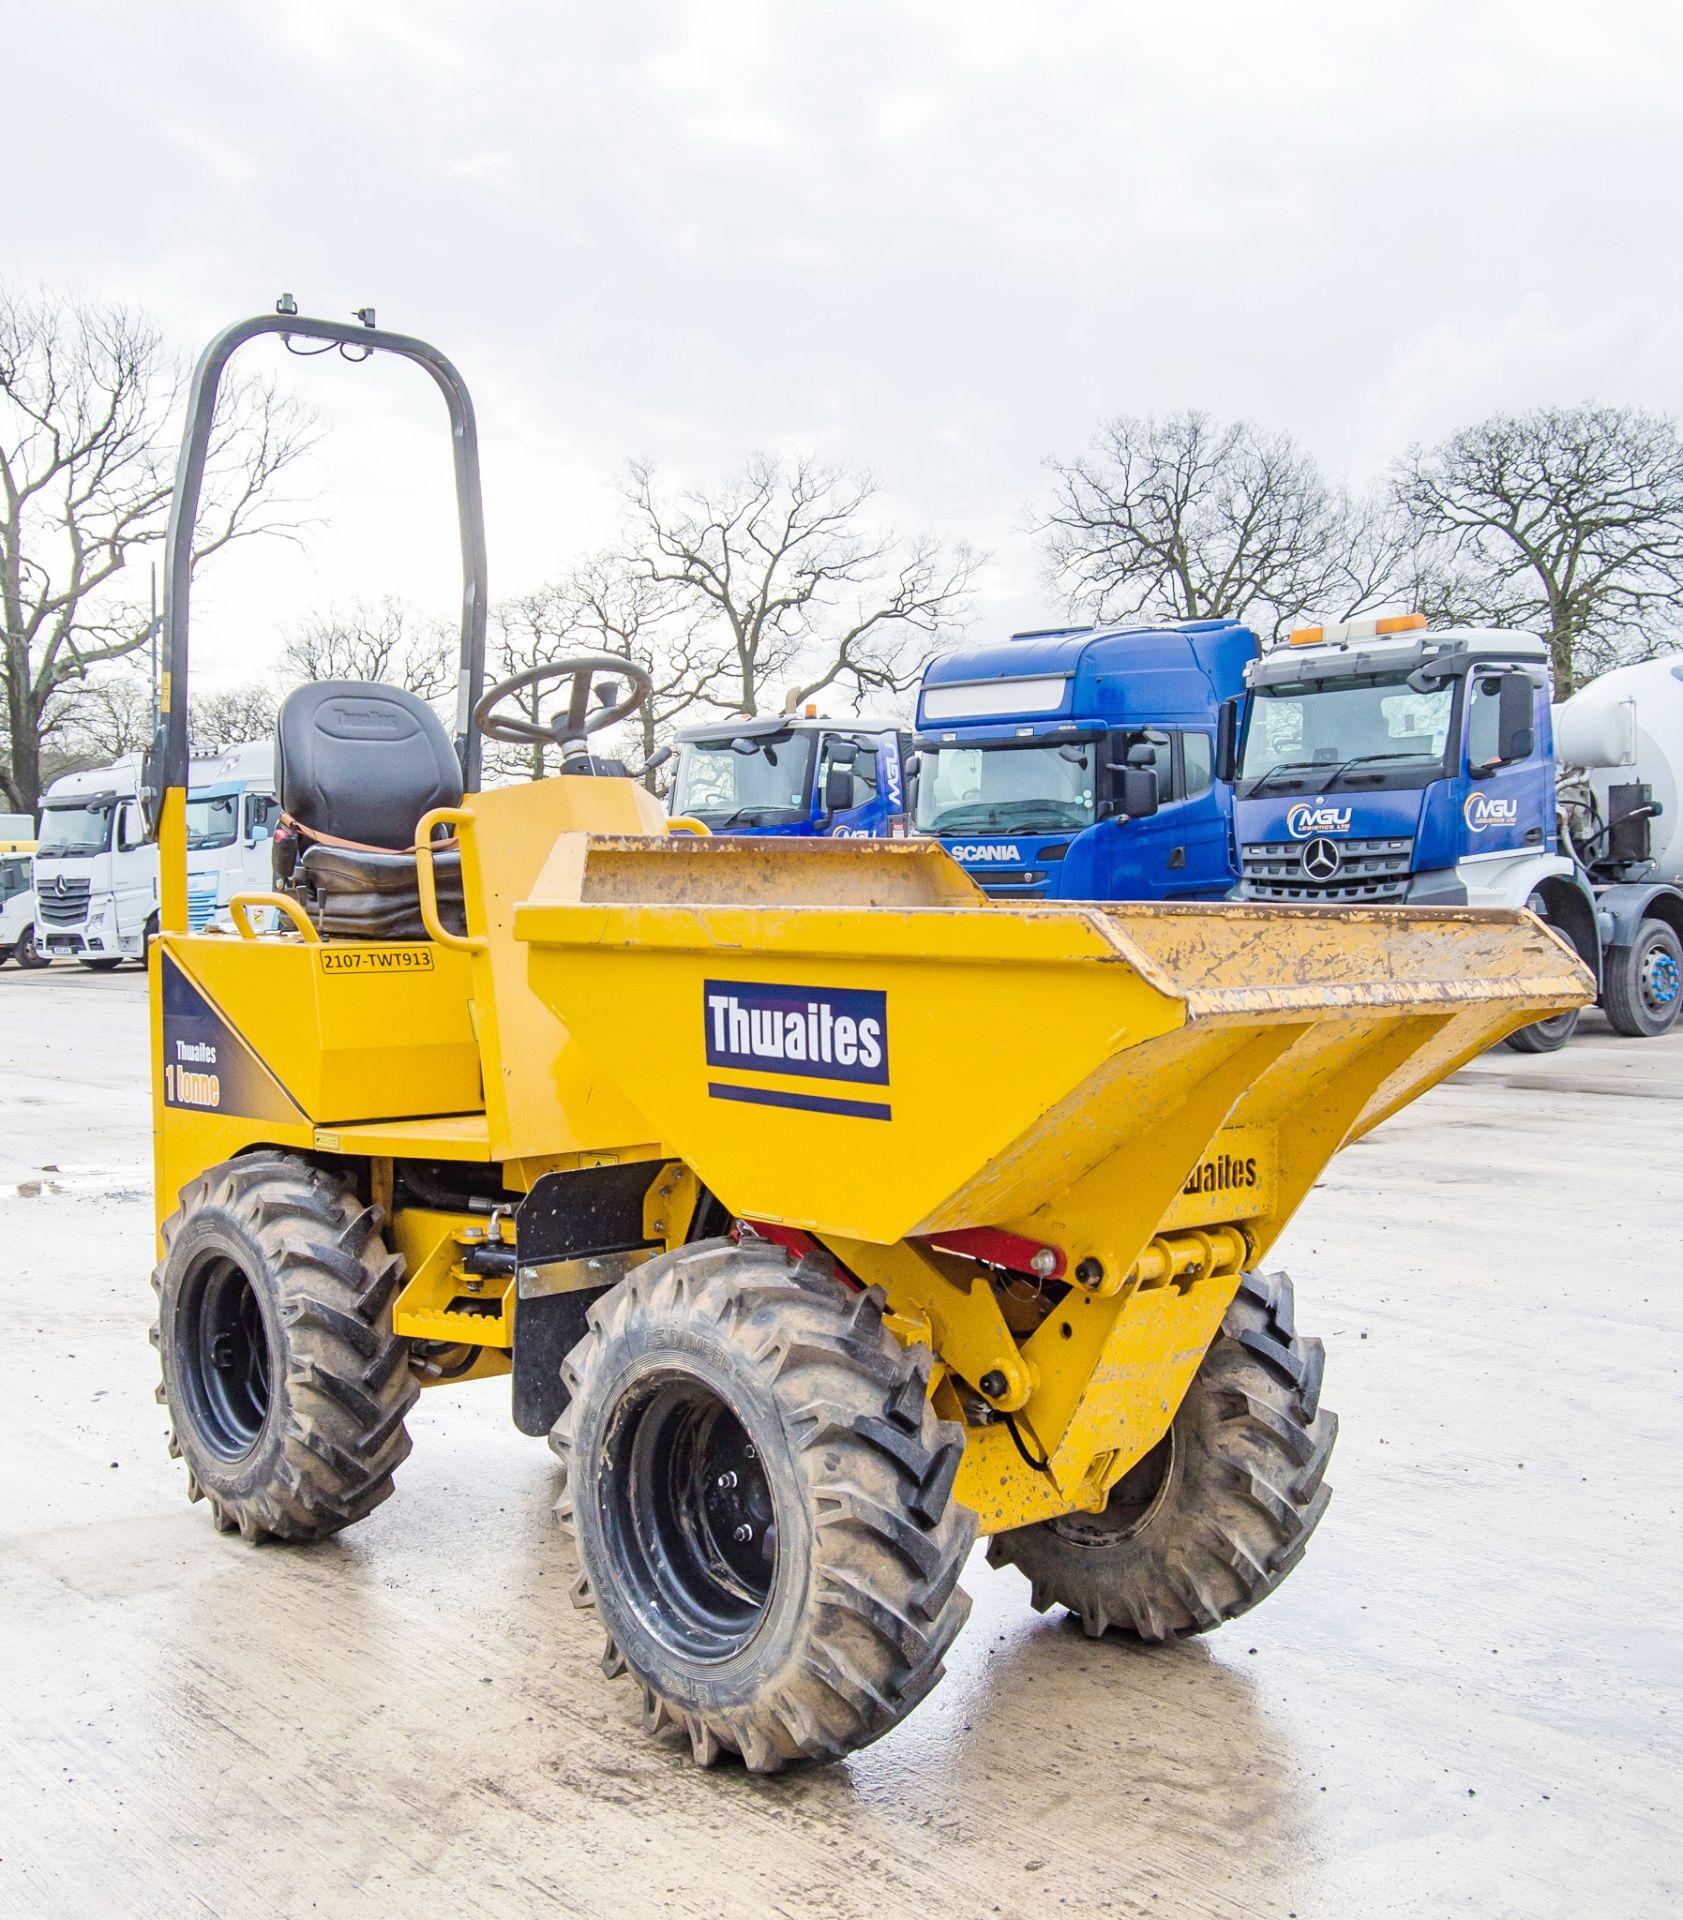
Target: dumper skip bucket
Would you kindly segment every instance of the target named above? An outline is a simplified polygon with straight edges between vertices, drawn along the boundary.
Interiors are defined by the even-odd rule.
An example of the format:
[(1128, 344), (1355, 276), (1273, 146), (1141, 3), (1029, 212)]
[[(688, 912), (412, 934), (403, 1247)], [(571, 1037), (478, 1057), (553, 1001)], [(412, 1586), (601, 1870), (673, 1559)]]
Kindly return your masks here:
[[(1587, 971), (1532, 915), (1498, 910), (992, 903), (931, 843), (822, 841), (794, 847), (682, 837), (660, 840), (575, 835), (560, 840), (513, 928), (528, 945), (532, 989), (735, 1215), (878, 1245), (985, 1225), (1045, 1229), (1071, 1193), (1101, 1177), (1122, 1260), (1176, 1215), (1245, 1218), (1259, 1253), (1337, 1149), (1517, 1026), (1591, 998)], [(1228, 1188), (1231, 1214), (1196, 1203)]]

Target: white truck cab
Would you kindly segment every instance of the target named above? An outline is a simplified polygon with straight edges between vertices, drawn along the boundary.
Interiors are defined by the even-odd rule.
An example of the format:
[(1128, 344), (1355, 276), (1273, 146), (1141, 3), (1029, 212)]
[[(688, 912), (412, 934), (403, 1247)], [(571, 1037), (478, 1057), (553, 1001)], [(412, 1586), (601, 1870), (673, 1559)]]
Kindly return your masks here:
[(226, 919), (229, 902), (236, 893), (270, 891), (272, 843), (279, 812), (273, 740), (238, 744), (219, 756), (193, 761), (186, 813), (189, 927), (196, 933), (216, 919)]
[(95, 969), (109, 970), (126, 958), (144, 958), (147, 935), (157, 926), (158, 874), (156, 850), (146, 839), (139, 798), (140, 756), (131, 754), (105, 768), (64, 775), (43, 796), (35, 866), (37, 948), (49, 957), (72, 957)]
[(14, 958), (21, 967), (30, 968), (48, 964), (35, 947), (35, 903), (33, 873), (35, 825), (32, 815), (4, 813), (0, 815), (0, 964)]
[[(145, 838), (139, 797), (140, 759), (130, 755), (107, 768), (63, 776), (45, 794), (36, 862), (37, 946), (49, 957), (73, 957), (92, 969), (109, 970), (126, 958), (144, 960), (147, 942), (158, 926), (158, 861), (156, 845)], [(187, 806), (189, 917), (193, 932), (222, 916), (235, 892), (269, 890), (270, 846), (278, 813), (272, 743), (250, 742), (193, 763)]]

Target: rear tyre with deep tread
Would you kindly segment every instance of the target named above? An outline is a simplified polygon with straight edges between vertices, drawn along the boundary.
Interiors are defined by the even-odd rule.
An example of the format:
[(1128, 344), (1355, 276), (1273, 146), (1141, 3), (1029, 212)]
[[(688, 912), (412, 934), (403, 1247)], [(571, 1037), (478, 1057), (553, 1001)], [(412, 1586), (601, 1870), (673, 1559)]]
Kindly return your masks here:
[(989, 1545), (990, 1564), (1016, 1566), (1028, 1577), (1036, 1610), (1062, 1605), (1096, 1638), (1112, 1630), (1150, 1643), (1210, 1630), (1256, 1605), (1296, 1566), (1331, 1497), (1324, 1477), (1337, 1433), (1336, 1416), (1319, 1404), (1324, 1355), (1321, 1343), (1295, 1334), (1292, 1285), (1286, 1276), (1247, 1274), (1163, 1441), (1116, 1485), (1103, 1514), (1078, 1513), (1000, 1534)]
[(1656, 919), (1646, 919), (1638, 926), (1636, 938), (1628, 947), (1611, 950), (1607, 956), (1601, 1003), (1610, 1025), (1621, 1037), (1652, 1038), (1670, 1031), (1683, 1013), (1683, 945), (1671, 925)]
[(379, 1209), (364, 1206), (348, 1179), (275, 1150), (214, 1166), (189, 1184), (163, 1232), (164, 1258), (153, 1274), (159, 1314), (151, 1336), (159, 1350), (163, 1377), (158, 1393), (171, 1415), (170, 1449), (187, 1464), (189, 1498), (207, 1498), (217, 1527), (256, 1540), (319, 1540), (363, 1518), (391, 1494), (393, 1472), (411, 1449), (403, 1419), (420, 1390), (408, 1366), (408, 1343), (391, 1331), (390, 1311), (403, 1266), (383, 1240)]
[(557, 1516), (576, 1556), (575, 1604), (597, 1607), (607, 1633), (604, 1671), (630, 1674), (641, 1690), (646, 1729), (677, 1728), (701, 1765), (734, 1751), (752, 1771), (773, 1772), (793, 1760), (835, 1760), (888, 1732), (934, 1685), (971, 1603), (957, 1583), (976, 1532), (975, 1516), (950, 1497), (963, 1446), (962, 1428), (938, 1419), (928, 1403), (929, 1350), (903, 1347), (883, 1325), (881, 1292), (849, 1289), (821, 1256), (799, 1260), (763, 1241), (697, 1243), (639, 1266), (590, 1309), (590, 1330), (562, 1367), (571, 1398), (551, 1437), (566, 1476)]

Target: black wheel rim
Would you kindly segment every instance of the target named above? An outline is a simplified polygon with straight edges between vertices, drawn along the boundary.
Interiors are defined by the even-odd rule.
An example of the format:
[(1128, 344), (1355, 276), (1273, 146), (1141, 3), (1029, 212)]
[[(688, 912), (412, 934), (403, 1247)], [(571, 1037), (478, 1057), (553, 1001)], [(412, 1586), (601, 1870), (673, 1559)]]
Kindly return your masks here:
[(233, 1259), (219, 1253), (205, 1256), (191, 1269), (184, 1288), (180, 1312), (178, 1358), (187, 1410), (198, 1438), (220, 1459), (235, 1462), (251, 1452), (262, 1432), (271, 1408), (271, 1344), (258, 1297), (245, 1271)]
[(1162, 1505), (1172, 1479), (1175, 1456), (1175, 1440), (1173, 1426), (1165, 1437), (1123, 1475), (1113, 1488), (1102, 1513), (1075, 1512), (1058, 1517), (1050, 1523), (1053, 1532), (1075, 1544), (1094, 1549), (1113, 1548), (1135, 1537), (1146, 1527)]
[(614, 1595), (632, 1608), (650, 1636), (679, 1658), (699, 1662), (726, 1661), (749, 1644), (766, 1612), (777, 1571), (778, 1528), (770, 1487), (757, 1449), (731, 1408), (703, 1381), (690, 1373), (664, 1372), (636, 1382), (611, 1412), (598, 1468), (597, 1491)]

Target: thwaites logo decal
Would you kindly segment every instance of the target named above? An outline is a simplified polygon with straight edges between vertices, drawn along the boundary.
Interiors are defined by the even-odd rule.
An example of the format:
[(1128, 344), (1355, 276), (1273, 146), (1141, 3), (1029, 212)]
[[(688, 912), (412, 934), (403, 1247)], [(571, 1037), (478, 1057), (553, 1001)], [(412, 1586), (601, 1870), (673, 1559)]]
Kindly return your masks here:
[(161, 964), (163, 991), (163, 1059), (161, 1063), (165, 1104), (175, 1109), (296, 1123), (307, 1118), (282, 1085), (170, 955), (165, 952)]
[(1318, 803), (1313, 806), (1306, 803), (1298, 803), (1290, 808), (1286, 817), (1287, 830), (1293, 838), (1303, 839), (1323, 835), (1341, 835), (1350, 832), (1352, 809)]
[(1201, 1162), (1185, 1183), (1182, 1191), (1189, 1196), (1248, 1191), (1258, 1185), (1258, 1162), (1253, 1155), (1242, 1156), (1221, 1152)]
[(809, 1087), (814, 1080), (887, 1088), (889, 1081), (889, 1039), (885, 991), (707, 979), (703, 984), (703, 1016), (707, 1065), (806, 1081), (808, 1088), (747, 1086), (733, 1081), (709, 1080), (707, 1093), (715, 1099), (865, 1119), (889, 1120), (892, 1107), (885, 1101), (845, 1097)]
[(1489, 796), (1478, 789), (1468, 794), (1463, 807), (1464, 818), (1469, 829), (1476, 833), (1492, 828), (1513, 828), (1519, 825), (1519, 811), (1516, 799)]

